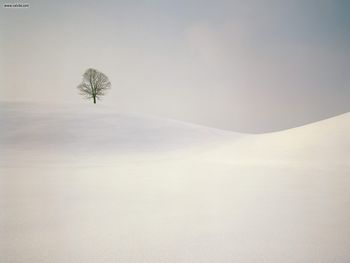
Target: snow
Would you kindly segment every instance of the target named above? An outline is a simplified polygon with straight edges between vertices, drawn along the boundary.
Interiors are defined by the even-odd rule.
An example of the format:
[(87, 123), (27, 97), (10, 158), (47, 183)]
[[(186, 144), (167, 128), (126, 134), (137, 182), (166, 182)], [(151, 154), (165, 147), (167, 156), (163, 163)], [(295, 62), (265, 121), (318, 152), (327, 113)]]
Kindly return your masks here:
[(350, 262), (350, 113), (308, 125), (279, 132), (258, 135), (240, 134), (167, 119), (116, 113), (113, 109), (96, 105), (48, 105), (41, 103), (4, 103), (0, 103), (0, 262), (70, 262), (235, 262)]

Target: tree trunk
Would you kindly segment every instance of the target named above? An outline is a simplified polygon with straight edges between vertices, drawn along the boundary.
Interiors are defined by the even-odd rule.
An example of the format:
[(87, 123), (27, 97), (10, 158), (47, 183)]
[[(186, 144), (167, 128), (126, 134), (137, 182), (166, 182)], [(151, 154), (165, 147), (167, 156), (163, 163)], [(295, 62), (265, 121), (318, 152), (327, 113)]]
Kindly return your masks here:
[(93, 97), (94, 104), (96, 104), (96, 96)]

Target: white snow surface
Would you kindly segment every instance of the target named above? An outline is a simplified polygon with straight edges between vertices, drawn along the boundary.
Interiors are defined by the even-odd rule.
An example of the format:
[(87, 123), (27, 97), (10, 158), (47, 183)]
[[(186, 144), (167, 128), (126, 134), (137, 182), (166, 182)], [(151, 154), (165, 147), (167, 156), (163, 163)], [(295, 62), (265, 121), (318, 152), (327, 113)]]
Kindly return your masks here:
[(68, 105), (36, 103), (2, 102), (0, 106), (0, 263), (7, 263), (67, 263), (79, 262), (168, 263), (206, 262), (249, 263), (255, 262), (298, 263), (318, 262), (347, 263), (350, 259), (350, 113), (315, 123), (279, 132), (257, 135), (240, 134), (167, 119), (116, 113), (113, 109), (95, 105)]

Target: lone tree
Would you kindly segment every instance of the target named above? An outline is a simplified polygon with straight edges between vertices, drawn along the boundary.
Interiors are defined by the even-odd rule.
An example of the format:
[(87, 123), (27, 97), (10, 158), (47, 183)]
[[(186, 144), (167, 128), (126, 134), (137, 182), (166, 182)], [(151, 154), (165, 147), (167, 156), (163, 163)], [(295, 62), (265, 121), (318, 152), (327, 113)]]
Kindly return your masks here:
[(83, 75), (83, 79), (81, 84), (77, 87), (80, 91), (80, 94), (84, 96), (87, 99), (93, 99), (94, 104), (96, 104), (96, 99), (100, 99), (100, 97), (105, 95), (106, 91), (111, 88), (111, 84), (107, 76), (101, 72), (95, 69), (89, 68)]

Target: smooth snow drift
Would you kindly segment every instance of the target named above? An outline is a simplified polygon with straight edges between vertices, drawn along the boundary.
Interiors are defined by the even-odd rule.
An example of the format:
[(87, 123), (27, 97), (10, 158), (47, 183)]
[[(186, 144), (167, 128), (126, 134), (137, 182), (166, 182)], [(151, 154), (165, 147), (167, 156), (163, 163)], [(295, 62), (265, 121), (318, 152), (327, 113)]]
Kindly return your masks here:
[(243, 135), (175, 121), (157, 118), (123, 115), (98, 105), (78, 106), (13, 103), (2, 103), (0, 109), (0, 263), (17, 262), (35, 263), (48, 262), (129, 262), (211, 262), (287, 262), (350, 262), (350, 113), (312, 124), (280, 132), (258, 135)]

